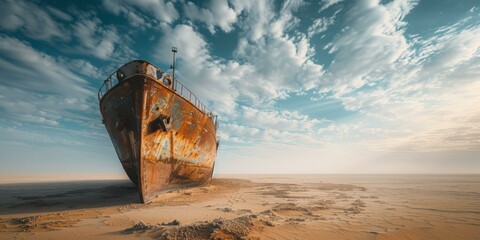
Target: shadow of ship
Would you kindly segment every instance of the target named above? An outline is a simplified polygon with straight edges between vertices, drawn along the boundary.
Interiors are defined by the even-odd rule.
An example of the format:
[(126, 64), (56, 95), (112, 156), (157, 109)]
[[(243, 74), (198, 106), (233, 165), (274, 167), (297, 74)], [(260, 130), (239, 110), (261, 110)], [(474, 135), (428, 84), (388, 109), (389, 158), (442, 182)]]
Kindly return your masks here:
[(104, 180), (100, 181), (97, 180), (93, 181), (58, 182), (38, 183), (28, 183), (8, 184), (0, 185), (0, 190), (3, 196), (10, 196), (0, 201), (0, 214), (9, 214), (39, 212), (51, 212), (69, 210), (121, 206), (134, 203), (141, 203), (139, 199), (137, 188), (134, 184), (127, 180)]

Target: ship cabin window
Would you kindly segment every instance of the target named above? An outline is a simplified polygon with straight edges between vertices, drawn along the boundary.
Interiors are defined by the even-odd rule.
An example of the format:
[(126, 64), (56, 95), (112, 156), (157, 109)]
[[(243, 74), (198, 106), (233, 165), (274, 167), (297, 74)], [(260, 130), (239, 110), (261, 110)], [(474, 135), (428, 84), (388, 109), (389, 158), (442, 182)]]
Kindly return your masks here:
[(117, 78), (119, 81), (123, 81), (125, 77), (125, 73), (124, 75), (123, 71), (119, 70), (118, 72), (117, 70)]
[(170, 86), (171, 82), (171, 80), (165, 77), (163, 80), (163, 83)]
[(161, 79), (163, 77), (164, 73), (163, 71), (162, 73), (162, 71), (158, 69), (157, 72), (157, 77), (156, 75), (157, 79)]

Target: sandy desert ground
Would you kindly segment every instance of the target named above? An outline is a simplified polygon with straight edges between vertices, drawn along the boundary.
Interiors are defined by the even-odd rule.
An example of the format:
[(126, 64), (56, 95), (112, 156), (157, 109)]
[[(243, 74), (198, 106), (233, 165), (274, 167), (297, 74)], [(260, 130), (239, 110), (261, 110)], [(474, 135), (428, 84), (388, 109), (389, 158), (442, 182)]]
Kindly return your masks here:
[(217, 176), (206, 186), (172, 191), (159, 196), (154, 203), (141, 204), (133, 184), (126, 180), (11, 184), (0, 184), (0, 239), (215, 239), (480, 239), (480, 175), (232, 175), (228, 176)]

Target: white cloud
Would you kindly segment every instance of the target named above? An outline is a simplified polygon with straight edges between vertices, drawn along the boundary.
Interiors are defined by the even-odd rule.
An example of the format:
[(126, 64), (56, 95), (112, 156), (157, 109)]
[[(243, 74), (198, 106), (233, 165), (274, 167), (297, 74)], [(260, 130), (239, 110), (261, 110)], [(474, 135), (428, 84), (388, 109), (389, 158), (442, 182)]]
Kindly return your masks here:
[(285, 98), (289, 92), (298, 92), (310, 89), (317, 85), (323, 73), (323, 66), (316, 64), (311, 60), (311, 53), (313, 49), (304, 36), (297, 39), (286, 36), (278, 37), (268, 36), (257, 42), (250, 42), (241, 38), (239, 46), (236, 51), (236, 56), (244, 62), (248, 63), (255, 68), (255, 75), (251, 75), (248, 79), (255, 79), (255, 81), (248, 81), (236, 82), (236, 86), (240, 89), (245, 89), (240, 93), (253, 100), (256, 104), (280, 98)]
[(273, 8), (272, 3), (267, 1), (231, 1), (234, 8), (239, 16), (243, 11), (246, 16), (241, 19), (241, 22), (238, 23), (240, 27), (247, 36), (247, 40), (255, 41), (259, 40), (264, 34), (268, 32), (268, 27), (270, 22), (274, 19), (275, 15), (272, 8)]
[(260, 42), (256, 42), (250, 43), (244, 39), (240, 39), (240, 44), (236, 51), (236, 56), (243, 61), (247, 62), (255, 68), (255, 75), (252, 75), (247, 78), (253, 80), (237, 82), (236, 85), (239, 89), (245, 89), (241, 93), (258, 103), (267, 101), (272, 99), (286, 97), (286, 91), (293, 89), (300, 89), (300, 82), (295, 77), (296, 71), (302, 64), (302, 58), (297, 56), (297, 47), (293, 42), (287, 39), (277, 38), (270, 38)]
[[(135, 0), (125, 0), (117, 1), (113, 2), (104, 0), (103, 4), (107, 11), (109, 11), (117, 15), (121, 14), (127, 18), (130, 22), (129, 23), (134, 26), (141, 26), (147, 23), (147, 19), (152, 18), (165, 23), (171, 23), (179, 18), (179, 14), (175, 7), (173, 3), (169, 1), (157, 0), (143, 0), (139, 1)], [(149, 15), (147, 16), (143, 16), (142, 12)], [(155, 25), (155, 22), (150, 23)]]
[[(76, 21), (73, 21), (73, 17), (65, 12), (51, 6), (41, 6), (34, 2), (22, 1), (6, 1), (0, 3), (0, 28), (7, 31), (12, 32), (18, 31), (30, 38), (46, 41), (58, 40), (61, 42), (68, 42), (68, 45), (60, 45), (63, 52), (71, 52), (73, 51), (87, 55), (92, 55), (104, 60), (115, 60), (121, 57), (132, 56), (136, 54), (126, 45), (131, 41), (127, 33), (120, 35), (117, 30), (113, 25), (104, 25), (94, 12), (81, 12), (74, 9)], [(142, 4), (147, 4), (143, 1)]]
[(319, 13), (341, 2), (343, 2), (343, 0), (324, 0), (318, 3), (321, 5), (322, 5), (322, 6), (319, 11)]
[(300, 113), (283, 110), (284, 111), (270, 110), (261, 110), (254, 108), (243, 106), (240, 111), (242, 122), (248, 123), (250, 125), (259, 128), (277, 130), (286, 130), (294, 132), (307, 132), (311, 131), (316, 128), (320, 121), (316, 119), (311, 119), (305, 115), (301, 115)]
[(198, 6), (191, 2), (184, 3), (184, 12), (187, 17), (195, 21), (201, 22), (207, 25), (208, 28), (211, 33), (215, 33), (215, 28), (217, 26), (225, 32), (229, 32), (233, 29), (232, 25), (236, 22), (237, 18), (237, 14), (233, 9), (229, 7), (227, 0), (212, 0), (207, 3), (205, 8), (198, 7)]
[(173, 28), (166, 26), (162, 27), (163, 36), (160, 40), (157, 49), (156, 58), (163, 63), (170, 64), (171, 58), (171, 54), (170, 50), (172, 46), (178, 46), (176, 77), (182, 82), (195, 94), (202, 100), (212, 104), (216, 112), (220, 112), (233, 114), (236, 107), (235, 100), (239, 94), (237, 89), (233, 87), (232, 83), (243, 78), (251, 69), (234, 61), (226, 61), (218, 60), (212, 57), (209, 52), (207, 43), (200, 34), (195, 31), (191, 26), (181, 24)]
[(335, 54), (334, 60), (328, 69), (326, 76), (323, 80), (322, 85), (322, 91), (333, 91), (342, 94), (362, 87), (371, 81), (370, 75), (374, 75), (381, 71), (387, 70), (393, 68), (398, 68), (398, 64), (397, 60), (408, 50), (408, 45), (403, 33), (405, 23), (402, 22), (404, 16), (413, 8), (414, 4), (406, 1), (394, 1), (386, 5), (380, 5), (378, 1), (363, 0), (358, 2), (347, 12), (346, 27), (344, 27), (343, 32), (338, 38), (333, 40), (332, 44), (328, 48), (330, 54)]
[(123, 62), (124, 60), (136, 55), (127, 45), (131, 41), (127, 33), (120, 35), (115, 27), (110, 25), (103, 25), (100, 19), (87, 13), (86, 15), (80, 16), (78, 20), (74, 23), (72, 27), (75, 38), (80, 44), (74, 47), (77, 52), (87, 55), (92, 55), (103, 60), (113, 60), (119, 62)]
[(57, 18), (68, 22), (73, 20), (73, 17), (68, 14), (65, 12), (51, 6), (47, 6), (46, 8), (50, 14), (54, 15)]
[(228, 142), (239, 143), (253, 143), (256, 141), (258, 141), (262, 130), (254, 127), (228, 123), (222, 124), (217, 134), (222, 143)]
[(116, 2), (110, 1), (103, 1), (103, 4), (106, 10), (118, 16), (123, 15), (128, 21), (128, 22), (131, 26), (144, 28), (142, 27), (151, 27), (152, 24), (148, 21), (147, 20), (148, 18), (142, 14), (143, 13), (137, 11), (134, 7), (128, 4), (124, 3), (119, 3), (117, 0)]
[[(383, 128), (387, 127), (402, 131), (370, 143), (380, 149), (400, 149), (404, 151), (469, 151), (480, 147), (478, 141), (473, 140), (478, 132), (476, 125), (465, 119), (478, 119), (472, 113), (477, 112), (480, 99), (476, 90), (480, 88), (478, 77), (480, 60), (480, 35), (477, 16), (473, 15), (464, 19), (453, 25), (441, 27), (430, 37), (414, 36), (408, 39), (404, 36), (404, 30), (407, 25), (402, 20), (416, 3), (401, 1), (394, 1), (384, 5), (378, 5), (378, 1), (363, 2), (349, 13), (348, 19), (352, 20), (341, 36), (336, 39), (329, 48), (334, 56), (334, 63), (327, 70), (323, 91), (331, 91), (344, 105), (347, 110), (359, 111), (363, 117)], [(368, 134), (362, 133), (363, 139), (368, 139)]]
[[(202, 35), (189, 25), (181, 24), (172, 28), (167, 25), (161, 25), (162, 33), (155, 57), (165, 64), (170, 64), (171, 58), (170, 47), (178, 46), (177, 60), (177, 77), (202, 99), (213, 104), (213, 109), (225, 115), (230, 119), (238, 118), (238, 111), (245, 113), (245, 109), (238, 109), (236, 104), (240, 101), (246, 101), (257, 106), (275, 99), (286, 97), (289, 92), (298, 92), (315, 87), (323, 73), (323, 67), (315, 63), (311, 60), (314, 49), (310, 46), (307, 37), (301, 34), (291, 38), (285, 31), (289, 31), (296, 24), (292, 12), (304, 4), (300, 1), (293, 1), (284, 3), (278, 18), (263, 18), (267, 16), (275, 16), (271, 4), (262, 2), (258, 8), (246, 3), (232, 3), (236, 12), (245, 14), (239, 23), (245, 35), (256, 41), (245, 38), (241, 39), (236, 51), (234, 60), (226, 61), (211, 55), (208, 44)], [(259, 34), (259, 24), (252, 28), (246, 26), (260, 17), (266, 20), (261, 28), (270, 26), (268, 32)], [(286, 121), (287, 127), (291, 127), (292, 122)], [(256, 124), (262, 121), (256, 121), (249, 124)], [(283, 125), (280, 121), (277, 125)], [(286, 129), (274, 129), (282, 131)], [(312, 127), (305, 124), (307, 128)]]
[[(27, 36), (34, 39), (48, 41), (52, 39), (68, 40), (70, 37), (69, 33), (62, 24), (57, 22), (41, 7), (34, 2), (8, 0), (0, 2), (0, 28), (9, 31), (20, 31)], [(57, 10), (53, 8), (47, 8), (48, 11), (53, 13), (53, 15), (62, 20), (68, 20), (70, 16), (64, 13), (61, 13)]]
[(353, 143), (365, 145), (365, 148), (369, 148), (369, 150), (384, 151), (390, 150), (395, 144), (391, 144), (392, 140), (396, 140), (403, 137), (411, 136), (414, 132), (409, 129), (402, 129), (401, 127), (393, 128), (382, 126), (378, 126), (375, 122), (371, 122), (363, 120), (360, 120), (355, 123), (332, 123), (325, 127), (320, 128), (317, 130), (317, 134), (330, 143), (343, 144), (349, 144)]
[(2, 68), (1, 81), (4, 84), (31, 91), (63, 95), (66, 91), (72, 96), (82, 96), (91, 94), (87, 81), (75, 74), (67, 70), (57, 63), (55, 59), (44, 53), (37, 51), (27, 44), (11, 37), (4, 36), (0, 36), (0, 51), (3, 57), (0, 61), (0, 67)]
[(295, 111), (268, 109), (260, 109), (243, 106), (238, 109), (238, 117), (230, 121), (231, 123), (221, 124), (219, 134), (221, 141), (228, 144), (235, 143), (246, 144), (273, 143), (295, 143), (295, 145), (314, 145), (319, 146), (325, 142), (317, 137), (317, 132), (323, 123), (323, 121), (314, 119)]
[(311, 26), (307, 29), (308, 35), (308, 37), (311, 37), (315, 35), (316, 34), (321, 33), (327, 30), (330, 25), (334, 24), (335, 16), (331, 16), (333, 17), (325, 18), (326, 17), (322, 18), (315, 19)]
[[(272, 55), (259, 53), (258, 55), (248, 52), (240, 53), (250, 57), (241, 64), (235, 61), (226, 61), (213, 57), (208, 50), (209, 47), (204, 38), (189, 25), (178, 25), (173, 28), (165, 25), (162, 28), (162, 37), (159, 42), (156, 54), (157, 59), (165, 64), (169, 64), (171, 59), (170, 46), (179, 46), (177, 56), (177, 77), (182, 81), (196, 94), (214, 104), (214, 109), (230, 120), (242, 122), (241, 126), (230, 122), (222, 126), (219, 135), (224, 141), (242, 143), (283, 141), (288, 142), (294, 141), (312, 144), (319, 142), (313, 138), (312, 134), (320, 121), (309, 118), (296, 112), (269, 110), (261, 111), (253, 107), (243, 107), (237, 108), (237, 101), (261, 88), (265, 91), (279, 91), (280, 87), (276, 83), (283, 81), (289, 86), (302, 85), (296, 77), (303, 76), (306, 83), (311, 80), (305, 75), (301, 75), (301, 70), (305, 70), (311, 77), (316, 79), (317, 74), (322, 74), (322, 67), (308, 60), (309, 52), (309, 46), (305, 37), (300, 38), (295, 46), (292, 40), (285, 39), (281, 37), (271, 39), (280, 46), (268, 44), (257, 46), (259, 49), (268, 47), (272, 49), (286, 49), (282, 51), (272, 51)], [(271, 71), (268, 80), (257, 73), (260, 71)], [(292, 73), (288, 73), (296, 66), (302, 68)], [(263, 66), (262, 64), (279, 64), (283, 66)], [(290, 64), (278, 61), (286, 57)], [(280, 69), (284, 70), (284, 75), (277, 73)], [(240, 51), (255, 50), (251, 49), (241, 49)], [(251, 95), (253, 99), (260, 95)], [(235, 111), (237, 115), (232, 115)], [(259, 62), (253, 62), (252, 59)]]
[(320, 78), (323, 74), (323, 67), (313, 61), (314, 48), (310, 45), (309, 40), (305, 35), (298, 32), (293, 31), (294, 37), (289, 34), (300, 21), (292, 14), (305, 4), (301, 1), (289, 1), (284, 3), (279, 13), (275, 13), (272, 4), (268, 3), (263, 3), (256, 7), (246, 6), (242, 11), (246, 11), (246, 17), (241, 20), (238, 24), (243, 32), (238, 44), (235, 55), (241, 62), (249, 63), (255, 70), (255, 75), (248, 76), (248, 79), (255, 79), (255, 81), (246, 81), (236, 82), (235, 84), (238, 89), (242, 89), (241, 94), (252, 100), (253, 104), (264, 103), (275, 99), (284, 98), (291, 92), (298, 92), (316, 87), (319, 82)]
[[(465, 28), (461, 28), (461, 30), (454, 26), (449, 28), (441, 29), (438, 31), (436, 36), (424, 41), (425, 46), (420, 49), (420, 55), (427, 55), (429, 59), (426, 59), (422, 70), (427, 74), (445, 74), (449, 72), (454, 71), (456, 67), (466, 62), (479, 54), (480, 42), (480, 27), (476, 26), (472, 26)], [(423, 53), (424, 50), (428, 53)]]
[[(78, 121), (87, 123), (91, 119), (89, 114), (96, 112), (95, 97), (96, 90), (83, 78), (65, 67), (64, 60), (58, 60), (47, 54), (37, 51), (27, 44), (12, 37), (0, 36), (0, 52), (2, 56), (0, 60), (0, 91), (2, 118), (18, 123), (24, 122), (45, 125), (56, 126), (65, 121), (69, 122)], [(89, 64), (83, 59), (84, 64)]]
[(315, 138), (314, 134), (310, 133), (272, 129), (273, 128), (265, 129), (260, 129), (255, 127), (255, 125), (248, 126), (228, 123), (222, 124), (217, 136), (220, 138), (221, 142), (229, 146), (233, 144), (244, 144), (244, 146), (255, 145), (262, 143), (279, 144), (284, 144), (295, 143), (295, 145), (308, 145), (310, 146), (315, 145), (320, 147), (324, 142)]
[(171, 23), (179, 18), (179, 14), (175, 7), (173, 3), (169, 1), (159, 0), (145, 0), (139, 1), (133, 0), (129, 0), (128, 3), (136, 7), (141, 10), (150, 14), (150, 16), (155, 18), (162, 22)]
[(106, 76), (111, 73), (106, 71), (106, 69), (99, 69), (99, 68), (88, 61), (83, 59), (72, 59), (62, 58), (58, 60), (60, 61), (59, 62), (72, 71), (77, 72), (87, 77), (95, 79), (102, 79), (106, 77)]

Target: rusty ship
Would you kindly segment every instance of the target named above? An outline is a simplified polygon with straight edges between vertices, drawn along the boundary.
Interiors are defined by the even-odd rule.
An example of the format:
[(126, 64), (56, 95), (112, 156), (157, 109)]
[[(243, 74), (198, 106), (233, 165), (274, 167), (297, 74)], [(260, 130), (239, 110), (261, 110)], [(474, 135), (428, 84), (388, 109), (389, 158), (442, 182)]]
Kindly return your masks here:
[(126, 173), (130, 179), (138, 188), (141, 201), (147, 203), (163, 192), (177, 188), (198, 185), (208, 182), (212, 177), (218, 145), (216, 133), (218, 127), (217, 118), (188, 88), (175, 79), (175, 56), (174, 54), (173, 75), (167, 73), (161, 69), (144, 60), (136, 60), (126, 63), (108, 77), (104, 82), (98, 93), (100, 109), (104, 124), (120, 161)]

